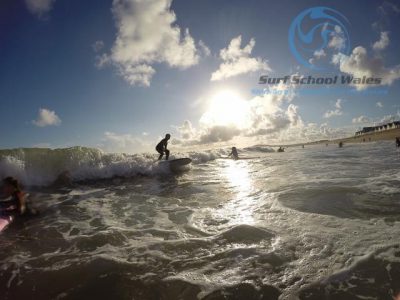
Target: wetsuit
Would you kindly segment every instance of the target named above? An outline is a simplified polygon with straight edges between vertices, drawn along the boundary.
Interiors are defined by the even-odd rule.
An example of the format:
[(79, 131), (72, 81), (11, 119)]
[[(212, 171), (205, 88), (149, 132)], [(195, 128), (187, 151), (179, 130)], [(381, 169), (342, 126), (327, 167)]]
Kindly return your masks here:
[(20, 199), (24, 196), (22, 192), (15, 192), (11, 197), (11, 199), (4, 201), (0, 201), (0, 215), (5, 216), (15, 216), (21, 214), (21, 203)]
[(164, 138), (157, 144), (156, 149), (156, 150), (160, 155), (158, 159), (159, 160), (161, 160), (165, 152), (166, 156), (166, 160), (168, 160), (169, 156), (170, 153), (168, 149), (167, 150), (168, 140), (165, 138)]
[(231, 156), (232, 156), (234, 160), (238, 160), (239, 159), (237, 150), (235, 147), (233, 150), (232, 148), (232, 152), (228, 155)]

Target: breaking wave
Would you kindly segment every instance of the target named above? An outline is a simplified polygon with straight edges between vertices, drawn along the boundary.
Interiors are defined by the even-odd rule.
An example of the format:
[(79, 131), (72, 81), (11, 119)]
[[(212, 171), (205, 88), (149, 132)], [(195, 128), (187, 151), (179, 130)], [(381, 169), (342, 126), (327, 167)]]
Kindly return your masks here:
[[(67, 171), (70, 175), (73, 181), (104, 179), (116, 177), (151, 176), (164, 173), (168, 171), (157, 163), (157, 156), (152, 154), (140, 154), (106, 153), (99, 149), (82, 147), (72, 147), (61, 149), (29, 148), (24, 148), (8, 150), (0, 150), (0, 178), (11, 176), (18, 178), (24, 185), (33, 186), (45, 186), (51, 184), (62, 173)], [(223, 150), (217, 151), (209, 151), (200, 152), (193, 152), (185, 154), (177, 154), (170, 158), (176, 158), (185, 156), (189, 156), (195, 164), (202, 163), (218, 158), (225, 153)]]

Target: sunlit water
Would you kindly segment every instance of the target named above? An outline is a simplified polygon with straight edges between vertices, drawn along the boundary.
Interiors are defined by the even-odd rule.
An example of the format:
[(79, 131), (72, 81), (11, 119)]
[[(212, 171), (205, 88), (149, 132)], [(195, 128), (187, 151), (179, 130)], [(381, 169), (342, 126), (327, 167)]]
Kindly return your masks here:
[(11, 226), (0, 235), (0, 299), (277, 299), (392, 299), (392, 293), (400, 288), (400, 170), (400, 157), (393, 144), (389, 143), (348, 145), (341, 149), (332, 145), (301, 148), (289, 148), (286, 153), (269, 153), (256, 147), (241, 151), (241, 156), (256, 157), (248, 160), (206, 159), (195, 161), (190, 170), (180, 174), (161, 172), (132, 177), (97, 180), (78, 184), (72, 189), (53, 190), (49, 188), (33, 189), (31, 198), (41, 210), (41, 216)]

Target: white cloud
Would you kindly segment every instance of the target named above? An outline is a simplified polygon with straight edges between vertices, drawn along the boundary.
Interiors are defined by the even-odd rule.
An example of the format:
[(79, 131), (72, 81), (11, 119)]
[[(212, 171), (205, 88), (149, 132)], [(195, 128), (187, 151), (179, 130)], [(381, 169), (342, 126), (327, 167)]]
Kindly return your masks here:
[(373, 49), (376, 51), (382, 50), (386, 48), (389, 44), (390, 40), (389, 39), (389, 34), (386, 30), (386, 32), (381, 32), (380, 35), (380, 39), (373, 44)]
[[(184, 145), (205, 144), (230, 141), (235, 138), (257, 138), (266, 136), (270, 137), (277, 136), (283, 131), (297, 128), (298, 129), (304, 126), (303, 122), (298, 112), (298, 107), (290, 103), (294, 97), (293, 92), (285, 93), (287, 87), (281, 84), (270, 89), (270, 93), (255, 97), (247, 101), (243, 100), (238, 102), (232, 101), (232, 105), (239, 105), (243, 116), (241, 118), (242, 122), (234, 123), (229, 122), (226, 118), (225, 124), (213, 119), (214, 112), (209, 109), (204, 112), (199, 121), (199, 128), (194, 128), (190, 121), (185, 121), (182, 126), (176, 127), (180, 137), (179, 143)], [(229, 114), (229, 110), (227, 110), (226, 114)]]
[(95, 64), (96, 68), (101, 69), (110, 63), (110, 58), (107, 54), (103, 53), (104, 54), (98, 55), (96, 56), (95, 60), (96, 60)]
[(380, 108), (383, 108), (383, 103), (379, 101), (379, 102), (376, 103), (376, 106)]
[(217, 125), (206, 129), (201, 135), (199, 139), (199, 144), (205, 144), (221, 142), (229, 141), (240, 134), (240, 130), (233, 126), (229, 126)]
[[(366, 49), (360, 46), (354, 48), (350, 56), (347, 56), (343, 54), (338, 54), (333, 57), (332, 63), (337, 64), (342, 72), (353, 75), (355, 77), (362, 78), (363, 76), (377, 78), (382, 78), (381, 85), (390, 85), (396, 80), (400, 78), (400, 65), (395, 66), (390, 68), (385, 68), (382, 58), (378, 57), (369, 58)], [(357, 84), (353, 86), (359, 90), (365, 89), (371, 86), (377, 86), (377, 84), (372, 85), (362, 84)]]
[(50, 11), (55, 0), (25, 0), (25, 2), (29, 11), (33, 14), (38, 15), (39, 17), (49, 12)]
[(367, 117), (362, 115), (362, 116), (357, 117), (352, 119), (352, 123), (355, 124), (364, 124), (371, 123), (371, 119)]
[(38, 115), (37, 120), (32, 121), (33, 124), (39, 127), (53, 126), (57, 126), (61, 124), (61, 120), (54, 111), (49, 110), (44, 108), (40, 108), (39, 111)]
[(108, 152), (131, 153), (138, 153), (148, 151), (152, 149), (150, 143), (142, 139), (134, 137), (130, 134), (119, 134), (112, 132), (105, 132), (100, 144), (98, 146), (102, 149)]
[(345, 40), (344, 34), (340, 26), (335, 26), (335, 29), (330, 35), (331, 38), (327, 46), (336, 50), (342, 50), (345, 46), (346, 38)]
[(92, 45), (92, 47), (93, 51), (97, 52), (101, 51), (104, 47), (104, 42), (101, 40), (99, 40), (95, 42)]
[(326, 56), (326, 52), (322, 49), (318, 50), (317, 49), (314, 53), (314, 55), (316, 58), (320, 58)]
[(325, 113), (323, 117), (326, 118), (330, 118), (335, 116), (339, 116), (343, 114), (342, 108), (342, 104), (343, 100), (338, 98), (335, 104), (335, 108), (334, 110), (330, 110), (326, 112)]
[(387, 115), (383, 117), (382, 118), (378, 123), (381, 124), (385, 124), (390, 122), (399, 121), (400, 119), (400, 111), (397, 111), (397, 114), (393, 115)]
[(326, 51), (325, 53), (324, 49), (322, 49), (314, 51), (313, 56), (313, 57), (309, 59), (309, 63), (312, 64), (313, 64), (318, 60), (326, 56)]
[(215, 81), (224, 79), (239, 75), (263, 70), (265, 71), (269, 71), (271, 70), (268, 64), (268, 62), (258, 57), (254, 58), (250, 56), (253, 49), (255, 45), (255, 40), (252, 38), (248, 44), (242, 48), (241, 47), (242, 40), (241, 35), (237, 37), (232, 39), (228, 47), (221, 50), (220, 53), (220, 57), (223, 61), (218, 70), (212, 73), (211, 77), (211, 81)]
[(202, 52), (203, 56), (210, 56), (211, 52), (207, 45), (201, 40), (200, 39), (198, 43), (200, 51)]
[(135, 85), (149, 86), (152, 78), (156, 71), (152, 66), (156, 63), (166, 63), (169, 67), (184, 69), (197, 64), (199, 60), (199, 56), (193, 39), (187, 29), (182, 31), (180, 27), (176, 25), (176, 15), (171, 9), (171, 4), (172, 0), (113, 0), (112, 11), (115, 19), (117, 30), (117, 37), (107, 60), (103, 57), (102, 62), (113, 64), (117, 69), (119, 74), (129, 83)]

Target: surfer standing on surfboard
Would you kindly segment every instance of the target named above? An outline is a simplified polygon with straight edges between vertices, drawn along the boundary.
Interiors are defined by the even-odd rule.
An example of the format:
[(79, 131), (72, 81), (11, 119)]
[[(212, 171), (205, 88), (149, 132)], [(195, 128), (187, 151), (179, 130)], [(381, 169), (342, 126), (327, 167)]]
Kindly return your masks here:
[(166, 134), (165, 138), (160, 141), (157, 145), (155, 149), (160, 155), (158, 159), (159, 160), (161, 160), (165, 152), (166, 156), (166, 160), (168, 160), (170, 152), (167, 148), (168, 142), (171, 136), (170, 134)]

